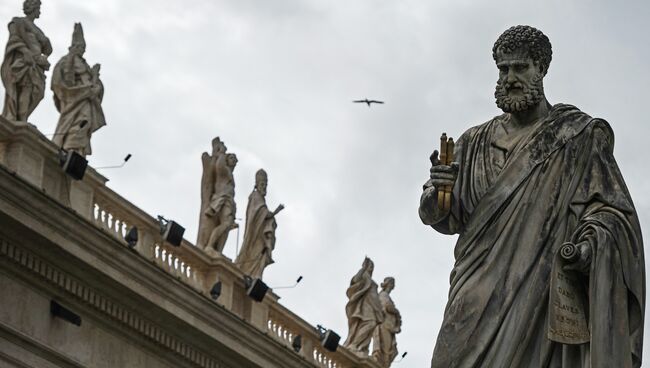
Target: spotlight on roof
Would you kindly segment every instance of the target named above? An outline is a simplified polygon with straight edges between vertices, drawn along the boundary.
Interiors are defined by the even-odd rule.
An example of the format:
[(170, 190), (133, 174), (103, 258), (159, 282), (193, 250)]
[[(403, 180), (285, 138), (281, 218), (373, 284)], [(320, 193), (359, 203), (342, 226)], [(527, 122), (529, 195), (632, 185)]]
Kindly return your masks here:
[(159, 222), (161, 235), (162, 235), (164, 240), (168, 242), (174, 246), (180, 246), (183, 239), (183, 236), (185, 229), (177, 223), (173, 221), (168, 220), (161, 216), (158, 216), (158, 220)]
[(221, 294), (222, 289), (222, 285), (221, 281), (217, 281), (213, 286), (210, 291), (210, 296), (211, 296), (213, 300), (217, 300)]
[(68, 322), (77, 326), (81, 326), (81, 317), (69, 309), (66, 308), (57, 302), (51, 299), (50, 307), (50, 311), (51, 315), (62, 319)]
[(75, 180), (81, 180), (85, 173), (88, 163), (86, 159), (75, 151), (68, 151), (61, 149), (59, 152), (59, 163), (65, 173)]
[(125, 165), (129, 160), (132, 156), (132, 154), (128, 153), (130, 154), (127, 154), (122, 163), (118, 165), (105, 166), (99, 167), (95, 167), (95, 170), (107, 169), (111, 169), (120, 168), (124, 167)]
[(297, 335), (293, 338), (292, 342), (292, 346), (293, 350), (297, 353), (299, 353), (302, 347), (302, 342), (301, 335)]
[(247, 295), (255, 301), (260, 303), (264, 298), (269, 288), (262, 280), (258, 278), (254, 279), (248, 276), (244, 276), (244, 284), (247, 291)]
[(409, 352), (405, 352), (401, 355), (400, 359), (393, 362), (395, 364), (399, 363), (405, 358), (408, 353)]
[(132, 248), (135, 247), (138, 241), (138, 231), (137, 227), (133, 226), (128, 231), (124, 237), (124, 239), (128, 245), (128, 246)]
[(332, 352), (336, 352), (340, 340), (340, 336), (336, 333), (329, 329), (325, 329), (322, 325), (317, 325), (319, 332), (321, 342), (321, 346), (322, 346), (327, 350)]

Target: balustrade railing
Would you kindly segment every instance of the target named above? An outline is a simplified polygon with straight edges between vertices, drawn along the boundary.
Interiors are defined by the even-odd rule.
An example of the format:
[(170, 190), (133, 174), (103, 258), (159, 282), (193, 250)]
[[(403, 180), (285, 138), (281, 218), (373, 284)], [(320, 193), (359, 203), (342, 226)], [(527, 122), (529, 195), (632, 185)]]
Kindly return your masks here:
[(124, 238), (130, 228), (137, 227), (138, 238), (135, 248), (137, 252), (170, 275), (209, 297), (210, 289), (216, 280), (223, 283), (222, 295), (218, 302), (234, 313), (239, 315), (280, 343), (295, 351), (294, 340), (300, 335), (301, 346), (297, 352), (315, 367), (334, 368), (348, 368), (359, 367), (380, 368), (373, 359), (357, 356), (342, 346), (335, 352), (330, 352), (321, 347), (318, 331), (311, 325), (277, 302), (277, 297), (272, 292), (261, 302), (248, 309), (241, 306), (251, 301), (246, 300), (241, 271), (226, 257), (211, 257), (184, 239), (179, 248), (163, 242), (157, 220), (104, 185), (107, 180), (89, 166), (82, 182), (71, 182), (60, 169), (57, 156), (58, 148), (32, 126), (8, 121), (0, 117), (0, 163), (34, 185), (39, 186), (49, 195), (70, 206), (81, 215), (125, 246), (129, 246)]

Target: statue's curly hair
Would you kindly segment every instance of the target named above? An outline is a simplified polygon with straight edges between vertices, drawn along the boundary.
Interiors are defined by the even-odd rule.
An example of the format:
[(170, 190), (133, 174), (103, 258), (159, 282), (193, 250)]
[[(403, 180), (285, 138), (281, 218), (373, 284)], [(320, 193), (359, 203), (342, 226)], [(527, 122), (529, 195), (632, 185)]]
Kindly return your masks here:
[(541, 65), (543, 74), (545, 75), (549, 67), (552, 57), (552, 51), (551, 44), (547, 36), (537, 29), (533, 27), (524, 25), (518, 25), (510, 28), (501, 34), (495, 43), (492, 50), (495, 62), (497, 58), (497, 49), (505, 53), (510, 53), (518, 49), (524, 48), (532, 59)]
[(25, 0), (23, 4), (23, 11), (25, 15), (31, 14), (33, 12), (38, 9), (41, 5), (41, 1), (39, 0)]

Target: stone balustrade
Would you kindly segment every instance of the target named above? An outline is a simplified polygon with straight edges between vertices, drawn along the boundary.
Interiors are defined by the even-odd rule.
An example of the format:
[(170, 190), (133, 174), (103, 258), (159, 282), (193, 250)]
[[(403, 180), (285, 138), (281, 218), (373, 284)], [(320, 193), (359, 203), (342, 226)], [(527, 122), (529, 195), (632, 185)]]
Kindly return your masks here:
[[(379, 368), (378, 364), (370, 357), (359, 357), (341, 346), (334, 354), (321, 347), (317, 329), (280, 304), (276, 295), (270, 290), (262, 302), (256, 303), (247, 297), (242, 272), (225, 256), (210, 257), (191, 243), (184, 239), (180, 247), (171, 246), (163, 241), (157, 219), (143, 211), (106, 186), (107, 179), (92, 168), (88, 168), (82, 181), (71, 180), (60, 168), (58, 160), (58, 148), (32, 125), (8, 121), (0, 116), (0, 163), (63, 205), (67, 206), (127, 247), (129, 246), (124, 238), (128, 230), (133, 227), (138, 228), (138, 240), (132, 251), (148, 260), (159, 268), (204, 296), (210, 299), (210, 291), (215, 282), (221, 282), (222, 290), (216, 303), (256, 327), (275, 341), (299, 354), (310, 366), (332, 368), (368, 367)], [(301, 349), (294, 349), (293, 343), (296, 336), (300, 336)]]

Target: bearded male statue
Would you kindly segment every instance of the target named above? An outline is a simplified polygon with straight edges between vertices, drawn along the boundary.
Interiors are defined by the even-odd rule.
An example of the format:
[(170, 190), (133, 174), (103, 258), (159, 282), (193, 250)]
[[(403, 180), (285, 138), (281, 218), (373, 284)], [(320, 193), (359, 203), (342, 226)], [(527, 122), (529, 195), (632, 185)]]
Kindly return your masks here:
[(8, 25), (9, 36), (4, 55), (4, 59), (0, 68), (0, 76), (6, 91), (2, 116), (10, 120), (26, 122), (44, 96), (46, 80), (45, 71), (49, 70), (50, 64), (46, 59), (53, 51), (50, 41), (35, 23), (36, 19), (40, 17), (41, 0), (25, 0), (23, 4), (24, 17), (14, 17)]
[(201, 181), (201, 209), (197, 242), (197, 246), (213, 256), (223, 252), (229, 232), (239, 226), (235, 223), (236, 205), (234, 200), (235, 192), (235, 185), (233, 172), (238, 161), (235, 154), (226, 152), (227, 148), (217, 136), (212, 142), (212, 156), (205, 152), (201, 156), (203, 169)]
[[(644, 253), (639, 222), (633, 203), (613, 155), (614, 136), (610, 125), (602, 119), (593, 118), (572, 105), (548, 103), (542, 84), (551, 60), (551, 44), (543, 32), (528, 26), (516, 26), (505, 31), (494, 44), (493, 55), (500, 73), (495, 94), (497, 106), (505, 113), (466, 131), (456, 142), (454, 154), (456, 162), (448, 166), (439, 164), (437, 151), (432, 156), (432, 167), (420, 201), (419, 214), (423, 223), (444, 234), (460, 234), (454, 252), (456, 262), (451, 273), (449, 298), (433, 354), (431, 368), (511, 367), (516, 368), (629, 368), (641, 366), (645, 294)], [(450, 210), (438, 205), (437, 189), (453, 187)], [(567, 244), (578, 251), (569, 261), (561, 251)]]

